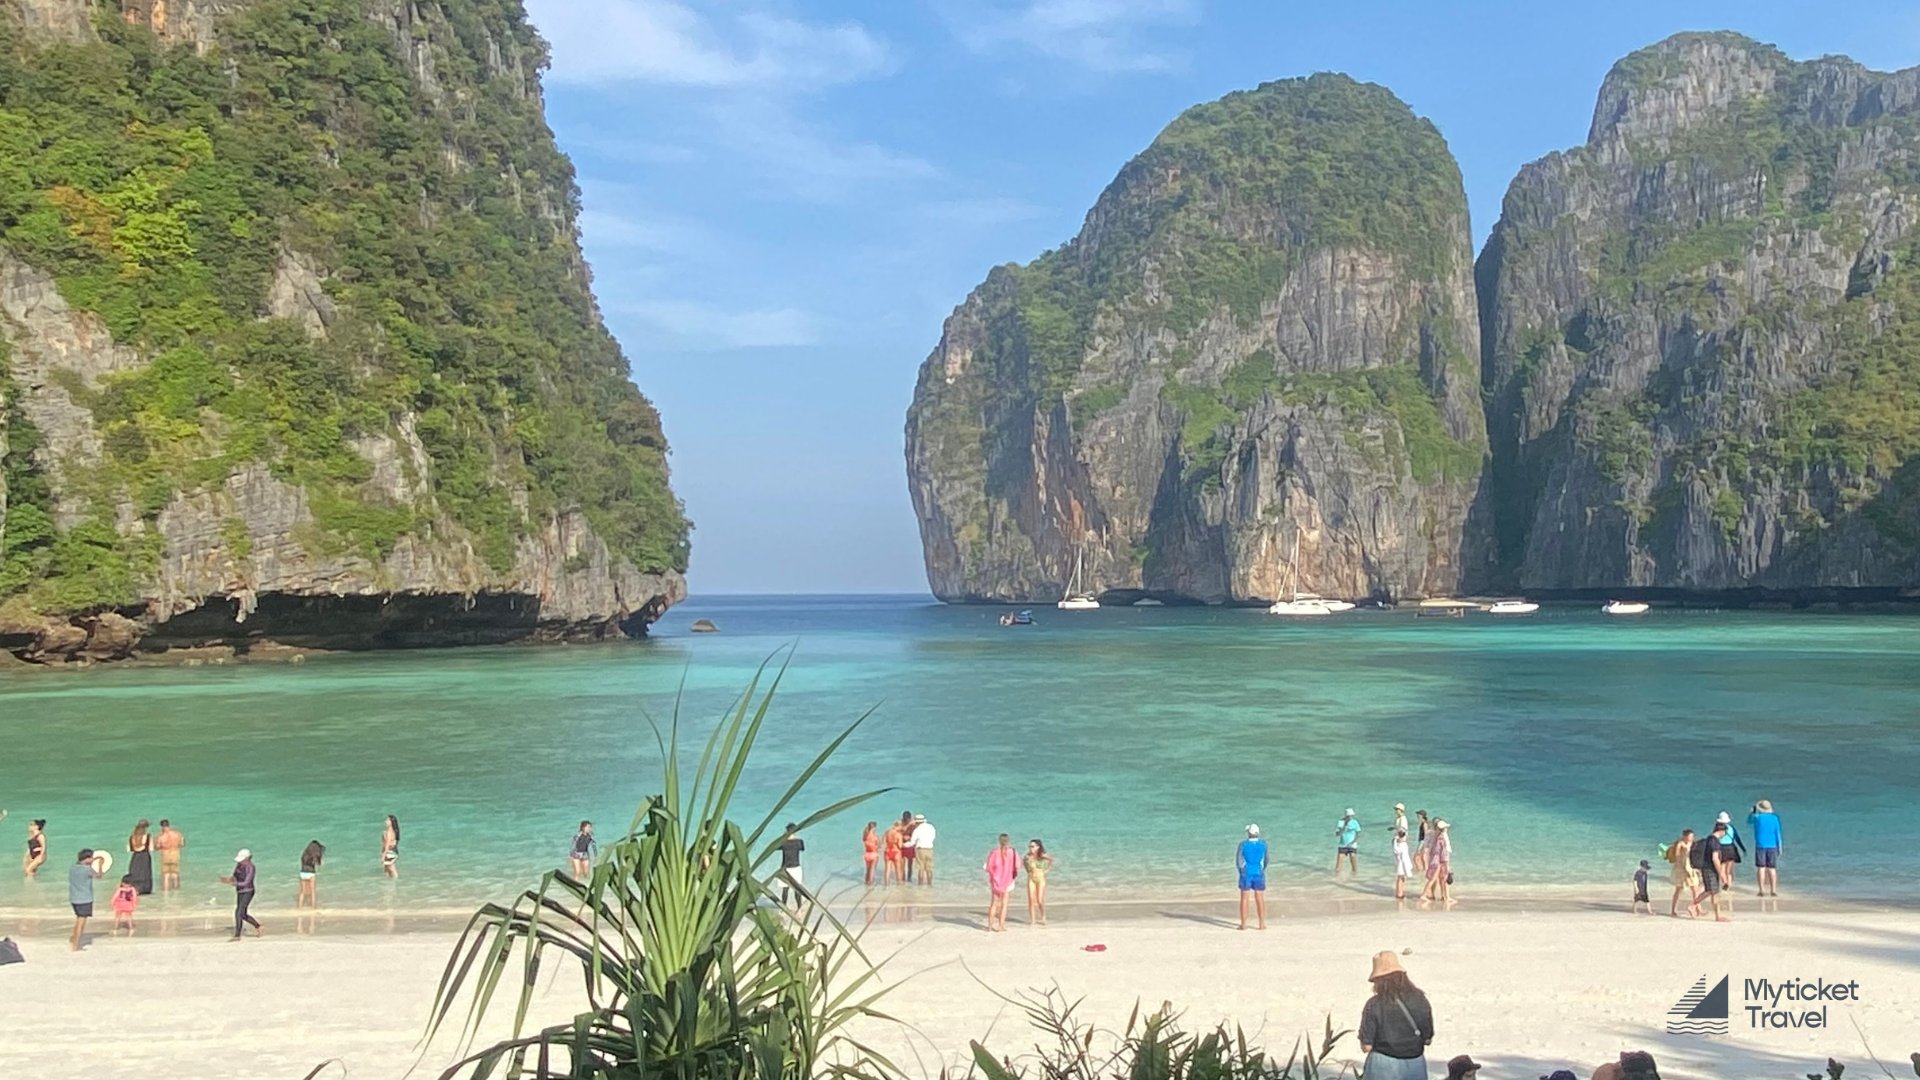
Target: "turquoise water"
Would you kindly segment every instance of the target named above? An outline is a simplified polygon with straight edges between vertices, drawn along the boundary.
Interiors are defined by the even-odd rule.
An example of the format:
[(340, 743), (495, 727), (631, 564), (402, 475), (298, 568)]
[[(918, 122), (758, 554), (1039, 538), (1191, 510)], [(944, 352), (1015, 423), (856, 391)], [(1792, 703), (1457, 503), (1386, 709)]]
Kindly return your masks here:
[[(83, 844), (119, 850), (134, 819), (171, 817), (188, 835), (186, 908), (226, 902), (214, 879), (239, 845), (254, 849), (267, 895), (290, 894), (297, 851), (314, 836), (331, 847), (321, 893), (331, 908), (450, 909), (505, 895), (557, 864), (581, 816), (614, 830), (655, 782), (659, 757), (645, 715), (665, 718), (684, 676), (688, 722), (703, 732), (769, 652), (797, 641), (797, 652), (748, 783), (746, 801), (761, 806), (832, 733), (871, 706), (879, 711), (802, 800), (811, 807), (869, 787), (899, 789), (809, 836), (809, 880), (857, 875), (859, 825), (913, 808), (937, 823), (945, 896), (972, 898), (980, 859), (998, 832), (1044, 837), (1060, 859), (1055, 896), (1083, 900), (1231, 893), (1231, 848), (1249, 820), (1273, 840), (1275, 887), (1326, 891), (1333, 822), (1346, 805), (1361, 811), (1367, 887), (1381, 886), (1392, 803), (1432, 809), (1453, 821), (1461, 889), (1595, 883), (1608, 901), (1656, 842), (1771, 797), (1787, 824), (1786, 886), (1835, 896), (1900, 897), (1919, 888), (1920, 620), (1904, 616), (1672, 612), (1625, 620), (1573, 609), (1522, 620), (1417, 620), (1400, 613), (1359, 613), (1301, 624), (1243, 609), (1039, 610), (1040, 626), (1001, 629), (995, 608), (948, 608), (913, 598), (716, 598), (675, 608), (650, 642), (588, 647), (483, 649), (316, 658), (305, 664), (0, 674), (1, 849), (18, 859), (28, 817), (47, 817), (53, 857), (37, 884), (0, 871), (0, 908), (60, 909), (63, 866)], [(391, 811), (404, 823), (400, 880), (378, 875), (380, 821)], [(699, 616), (720, 624), (718, 636), (685, 632)]]

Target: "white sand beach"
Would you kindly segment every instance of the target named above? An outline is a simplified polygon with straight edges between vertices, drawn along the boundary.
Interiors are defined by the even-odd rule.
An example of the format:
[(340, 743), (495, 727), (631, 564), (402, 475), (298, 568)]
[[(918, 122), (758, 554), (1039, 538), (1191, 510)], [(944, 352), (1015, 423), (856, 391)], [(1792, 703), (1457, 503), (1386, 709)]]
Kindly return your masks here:
[[(936, 912), (923, 921), (874, 925), (865, 940), (876, 957), (891, 953), (887, 1009), (912, 1027), (864, 1032), (915, 1074), (964, 1063), (970, 1038), (1017, 1058), (1035, 1041), (1016, 1011), (996, 996), (1056, 985), (1094, 1022), (1121, 1025), (1137, 1000), (1148, 1010), (1172, 1000), (1196, 1027), (1226, 1018), (1284, 1056), (1300, 1033), (1357, 1024), (1370, 954), (1394, 949), (1433, 1002), (1438, 1034), (1430, 1059), (1438, 1076), (1447, 1057), (1465, 1051), (1483, 1062), (1487, 1080), (1534, 1077), (1569, 1066), (1582, 1077), (1623, 1049), (1649, 1049), (1671, 1078), (1799, 1077), (1837, 1056), (1859, 1074), (1869, 1072), (1861, 1032), (1882, 1059), (1903, 1069), (1920, 1043), (1913, 1002), (1920, 999), (1920, 912), (1875, 909), (1757, 912), (1748, 900), (1731, 924), (1718, 925), (1596, 909), (1407, 911), (1376, 909), (1275, 919), (1266, 933), (1238, 932), (1206, 908), (1132, 909), (1132, 916), (1064, 916), (1043, 929), (1015, 924), (1007, 934), (985, 934), (976, 912)], [(79, 955), (45, 931), (21, 940), (29, 962), (0, 968), (0, 999), (10, 1007), (0, 1034), (0, 1076), (299, 1078), (324, 1060), (341, 1063), (323, 1074), (369, 1080), (402, 1077), (414, 1063), (424, 1015), (455, 935), (444, 930), (293, 935), (289, 919), (268, 917), (268, 936), (229, 944), (221, 933), (194, 928), (173, 935), (114, 940), (102, 933)], [(1860, 1001), (1826, 1003), (1826, 1029), (1751, 1030), (1741, 999), (1744, 979), (1856, 981)], [(1732, 975), (1732, 1033), (1724, 1039), (1669, 1037), (1663, 1032), (1667, 1009), (1702, 976)], [(546, 1019), (564, 1016), (577, 980), (558, 963), (544, 975)], [(1340, 1058), (1360, 1057), (1350, 1036)], [(447, 1060), (437, 1047), (428, 1065)]]

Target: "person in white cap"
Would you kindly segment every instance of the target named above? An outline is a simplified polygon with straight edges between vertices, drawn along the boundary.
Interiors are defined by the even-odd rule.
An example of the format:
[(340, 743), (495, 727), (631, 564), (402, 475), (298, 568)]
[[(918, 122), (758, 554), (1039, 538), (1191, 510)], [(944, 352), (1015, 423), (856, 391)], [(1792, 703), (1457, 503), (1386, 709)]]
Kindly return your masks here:
[(1267, 843), (1261, 838), (1259, 825), (1250, 823), (1246, 829), (1246, 837), (1237, 847), (1236, 864), (1240, 894), (1240, 930), (1247, 930), (1247, 917), (1250, 902), (1256, 913), (1258, 929), (1265, 930), (1264, 897), (1268, 859)]
[(1726, 838), (1728, 846), (1726, 852), (1726, 884), (1730, 889), (1734, 884), (1734, 871), (1742, 860), (1747, 847), (1740, 837), (1729, 812), (1723, 811), (1716, 816), (1716, 823), (1727, 825)]
[(1357, 840), (1362, 828), (1352, 808), (1348, 808), (1341, 820), (1337, 822), (1335, 831), (1337, 848), (1334, 870), (1335, 878), (1339, 876), (1342, 858), (1347, 859), (1352, 875), (1357, 877)]
[(241, 939), (244, 926), (251, 925), (254, 929), (256, 938), (264, 933), (261, 923), (250, 915), (248, 910), (255, 894), (255, 868), (249, 849), (242, 848), (236, 854), (233, 875), (220, 877), (220, 882), (235, 887), (236, 900), (234, 932), (229, 941), (237, 941)]

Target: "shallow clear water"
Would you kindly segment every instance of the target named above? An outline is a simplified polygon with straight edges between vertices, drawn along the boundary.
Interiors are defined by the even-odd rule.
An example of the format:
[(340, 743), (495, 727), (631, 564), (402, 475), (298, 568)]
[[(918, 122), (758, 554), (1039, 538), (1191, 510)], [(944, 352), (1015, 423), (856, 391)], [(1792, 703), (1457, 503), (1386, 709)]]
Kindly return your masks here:
[[(1000, 628), (995, 608), (947, 608), (909, 597), (699, 599), (673, 610), (650, 642), (591, 647), (486, 649), (317, 658), (305, 664), (0, 674), (0, 850), (18, 859), (28, 817), (47, 817), (52, 857), (37, 884), (0, 871), (0, 908), (60, 908), (64, 865), (82, 845), (120, 851), (134, 819), (171, 817), (189, 837), (183, 906), (223, 905), (229, 893), (213, 881), (237, 846), (255, 850), (264, 891), (290, 894), (298, 849), (315, 836), (331, 847), (321, 886), (329, 907), (454, 908), (510, 893), (557, 864), (581, 816), (615, 832), (657, 782), (658, 752), (646, 715), (665, 720), (684, 676), (686, 722), (702, 735), (765, 657), (798, 642), (744, 798), (761, 807), (833, 733), (871, 706), (879, 710), (801, 800), (809, 808), (870, 787), (899, 789), (809, 835), (809, 881), (858, 874), (860, 824), (913, 808), (937, 823), (944, 895), (972, 897), (981, 859), (997, 832), (1044, 837), (1058, 856), (1058, 900), (1231, 893), (1231, 849), (1249, 820), (1272, 838), (1275, 888), (1325, 889), (1334, 819), (1349, 804), (1361, 812), (1366, 876), (1380, 881), (1393, 802), (1436, 811), (1455, 823), (1455, 868), (1462, 887), (1594, 882), (1608, 901), (1657, 842), (1769, 797), (1786, 820), (1788, 888), (1842, 896), (1905, 897), (1919, 887), (1920, 619), (1903, 616), (1673, 612), (1626, 620), (1573, 609), (1522, 619), (1417, 620), (1400, 613), (1357, 613), (1301, 624), (1245, 609), (1038, 610), (1039, 626)], [(380, 821), (391, 811), (403, 821), (402, 878), (391, 884), (378, 875)], [(717, 636), (686, 633), (699, 616), (720, 624)]]

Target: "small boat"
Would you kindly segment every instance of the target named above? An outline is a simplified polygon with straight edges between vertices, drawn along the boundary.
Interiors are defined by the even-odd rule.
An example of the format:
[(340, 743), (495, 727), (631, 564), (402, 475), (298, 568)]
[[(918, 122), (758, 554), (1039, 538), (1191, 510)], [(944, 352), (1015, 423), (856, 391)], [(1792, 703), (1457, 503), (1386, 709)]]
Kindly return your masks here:
[(1279, 601), (1270, 606), (1268, 613), (1272, 615), (1310, 617), (1328, 616), (1335, 611), (1325, 602), (1317, 598), (1297, 598)]
[(1031, 610), (1024, 609), (1016, 613), (1003, 613), (999, 620), (1001, 626), (1018, 626), (1033, 625), (1034, 621)]
[(1645, 602), (1613, 600), (1604, 605), (1602, 609), (1604, 613), (1611, 615), (1636, 615), (1643, 614), (1649, 611), (1650, 605)]
[(1416, 613), (1417, 617), (1440, 618), (1463, 618), (1466, 611), (1478, 607), (1476, 603), (1450, 598), (1431, 598), (1420, 601)]
[(1525, 615), (1532, 614), (1538, 611), (1539, 607), (1538, 603), (1522, 600), (1501, 600), (1492, 604), (1485, 609), (1489, 614), (1498, 615)]
[(1082, 548), (1076, 547), (1074, 569), (1062, 599), (1056, 605), (1058, 609), (1069, 611), (1083, 611), (1099, 609), (1101, 605), (1095, 596), (1083, 590), (1081, 580), (1082, 558)]

